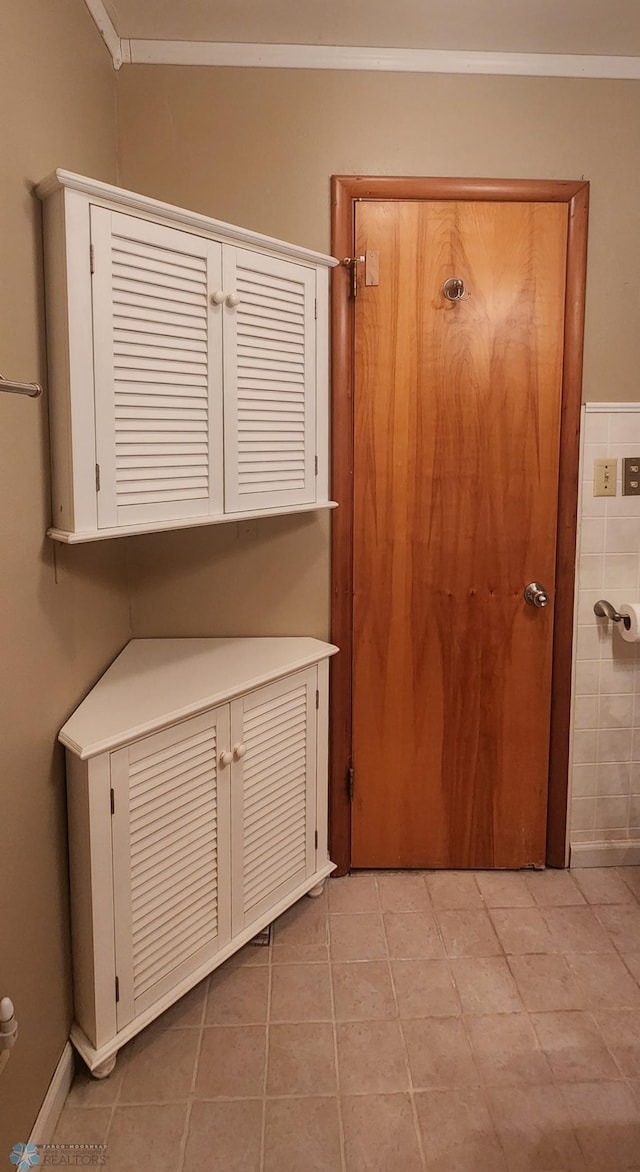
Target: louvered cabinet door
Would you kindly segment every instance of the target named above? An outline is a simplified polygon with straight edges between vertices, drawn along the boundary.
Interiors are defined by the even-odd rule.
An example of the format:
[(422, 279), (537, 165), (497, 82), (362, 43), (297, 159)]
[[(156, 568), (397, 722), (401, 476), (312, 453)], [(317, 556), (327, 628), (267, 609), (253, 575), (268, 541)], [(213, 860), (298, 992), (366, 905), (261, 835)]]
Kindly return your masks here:
[(313, 502), (316, 498), (316, 334), (315, 321), (316, 269), (289, 261), (270, 257), (226, 245), (223, 251), (223, 282), (225, 293), (238, 303), (224, 306), (225, 512), (259, 510)]
[(232, 928), (234, 935), (252, 923), (311, 875), (316, 870), (316, 747), (317, 725), (316, 701), (317, 669), (313, 667), (258, 690), (231, 704), (231, 742), (239, 759), (233, 762), (231, 780), (232, 854)]
[(189, 233), (95, 206), (91, 208), (93, 322), (96, 426), (96, 462), (99, 467), (98, 528), (222, 513), (223, 506), (222, 431), (222, 307), (210, 304), (209, 295), (221, 286), (221, 245)]
[(111, 754), (111, 780), (114, 802), (112, 821), (116, 957), (119, 991), (117, 1017), (119, 1029), (156, 1002), (224, 946), (230, 940), (229, 771), (219, 769), (219, 754), (229, 746), (229, 706), (223, 706), (140, 740)]

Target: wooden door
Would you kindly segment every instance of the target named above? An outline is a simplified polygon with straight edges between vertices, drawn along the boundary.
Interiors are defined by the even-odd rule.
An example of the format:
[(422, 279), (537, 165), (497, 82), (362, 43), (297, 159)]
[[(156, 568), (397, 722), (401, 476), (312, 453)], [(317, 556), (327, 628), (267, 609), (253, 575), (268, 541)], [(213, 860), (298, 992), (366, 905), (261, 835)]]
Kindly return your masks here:
[(316, 337), (315, 318), (316, 269), (225, 244), (223, 252), (223, 286), (228, 295), (224, 307), (225, 512), (235, 512), (282, 507), (313, 502), (316, 498)]
[(237, 934), (297, 887), (315, 871), (317, 720), (316, 700), (318, 673), (316, 667), (311, 667), (236, 700), (231, 704), (231, 742), (234, 748), (234, 762), (232, 766), (232, 933)]
[[(520, 867), (545, 861), (546, 821), (568, 210), (566, 203), (418, 201), (356, 203), (356, 254), (379, 253), (379, 285), (360, 284), (355, 310), (353, 759), (355, 786), (352, 820), (352, 864), (359, 867)], [(550, 594), (551, 604), (539, 610), (524, 602), (524, 587), (540, 581)], [(444, 281), (462, 278), (468, 298), (451, 303), (442, 293)]]

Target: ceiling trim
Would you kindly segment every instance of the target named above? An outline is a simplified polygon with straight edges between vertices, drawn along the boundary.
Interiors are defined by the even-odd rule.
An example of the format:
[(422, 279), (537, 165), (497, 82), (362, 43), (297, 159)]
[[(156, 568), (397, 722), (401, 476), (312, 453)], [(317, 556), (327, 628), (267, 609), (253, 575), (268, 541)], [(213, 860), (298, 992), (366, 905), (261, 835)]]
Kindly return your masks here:
[(116, 70), (126, 63), (256, 68), (280, 68), (488, 75), (499, 75), (634, 80), (640, 80), (640, 57), (627, 56), (489, 52), (425, 49), (287, 44), (239, 43), (176, 40), (130, 39), (120, 37), (102, 0), (84, 0), (110, 53)]
[(640, 80), (640, 57), (592, 55), (512, 53), (288, 44), (260, 44), (132, 39), (127, 42), (129, 60), (133, 63), (230, 67), (318, 69), (325, 70), (363, 70), (424, 73), (476, 74)]
[(117, 71), (125, 61), (129, 61), (128, 48), (129, 43), (122, 41), (104, 5), (103, 0), (85, 0), (86, 5), (112, 57), (114, 67)]

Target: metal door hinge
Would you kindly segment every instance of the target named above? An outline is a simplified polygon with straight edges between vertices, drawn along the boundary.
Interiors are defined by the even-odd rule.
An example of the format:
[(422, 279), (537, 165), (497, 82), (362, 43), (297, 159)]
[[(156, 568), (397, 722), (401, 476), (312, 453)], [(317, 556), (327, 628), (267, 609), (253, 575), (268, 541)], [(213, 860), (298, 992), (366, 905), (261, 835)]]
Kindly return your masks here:
[(316, 852), (318, 849), (319, 842), (318, 829), (317, 831), (316, 829), (314, 839)]
[(96, 492), (99, 492), (101, 488), (100, 465), (96, 463), (95, 468), (95, 472)]
[(315, 457), (315, 476), (318, 476), (319, 464), (319, 460), (317, 454)]
[(112, 817), (115, 813), (115, 795), (114, 790), (112, 787), (110, 790), (110, 808)]
[(119, 993), (119, 978), (117, 975), (115, 978), (115, 1000), (117, 1004), (120, 998)]
[(354, 791), (355, 777), (354, 768), (349, 766), (347, 773), (347, 789), (348, 793), (349, 801), (353, 801)]
[(95, 257), (94, 246), (92, 243), (90, 246), (90, 273), (94, 275), (95, 269)]
[(319, 690), (316, 690), (316, 709), (319, 709), (320, 701), (320, 695)]
[(353, 300), (356, 300), (358, 289), (358, 273), (357, 269), (358, 263), (364, 262), (365, 256), (357, 256), (355, 257), (346, 257), (342, 259), (341, 264), (350, 269), (350, 275), (351, 279), (350, 286), (350, 295)]
[(318, 298), (314, 299), (314, 317), (317, 321), (318, 313), (318, 306), (317, 299)]

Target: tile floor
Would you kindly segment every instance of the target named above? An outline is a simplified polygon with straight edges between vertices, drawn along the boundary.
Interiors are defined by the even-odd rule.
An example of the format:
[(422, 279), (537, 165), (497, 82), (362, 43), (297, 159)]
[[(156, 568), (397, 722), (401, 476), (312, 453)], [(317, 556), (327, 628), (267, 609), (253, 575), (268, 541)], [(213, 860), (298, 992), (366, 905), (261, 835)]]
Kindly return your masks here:
[(209, 1170), (213, 1172), (415, 1172), (628, 1172), (640, 1170), (640, 868), (537, 873), (365, 873), (331, 881), (320, 900), (304, 899), (276, 922), (272, 947), (248, 946), (122, 1050), (112, 1077), (100, 1082), (78, 1074), (56, 1131), (57, 1143), (107, 1143), (106, 1172)]

